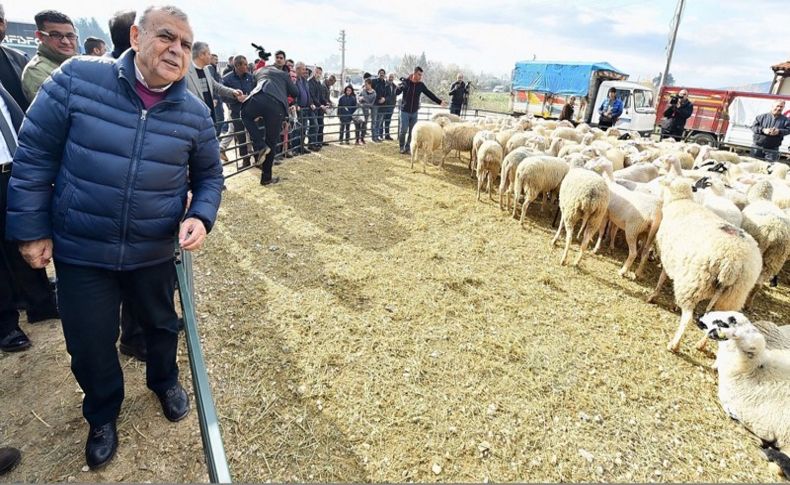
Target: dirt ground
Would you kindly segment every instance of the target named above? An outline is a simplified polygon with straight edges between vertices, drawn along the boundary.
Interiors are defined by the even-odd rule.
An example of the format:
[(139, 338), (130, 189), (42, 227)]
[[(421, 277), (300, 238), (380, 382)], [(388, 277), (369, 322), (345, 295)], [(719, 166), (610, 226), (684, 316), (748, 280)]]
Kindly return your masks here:
[[(656, 306), (644, 303), (659, 274), (654, 264), (642, 282), (616, 276), (626, 251), (586, 256), (579, 268), (558, 266), (561, 248), (550, 248), (552, 211), (531, 207), (525, 229), (488, 199), (478, 203), (465, 165), (455, 159), (443, 168), (413, 169), (392, 143), (361, 148), (334, 146), (274, 167), (283, 183), (263, 189), (254, 170), (228, 179), (217, 225), (195, 260), (198, 319), (234, 481), (382, 482), (581, 481), (693, 482), (763, 482), (775, 480), (755, 443), (719, 409), (712, 360), (692, 348), (700, 332), (689, 328), (678, 356), (664, 350), (678, 322), (668, 285)], [(3, 481), (207, 481), (195, 411), (184, 423), (171, 424), (162, 417), (155, 396), (144, 388), (144, 367), (124, 358), (127, 395), (119, 427), (121, 439), (118, 457), (101, 473), (82, 472), (85, 428), (80, 411), (80, 393), (70, 372), (59, 324), (23, 325), (36, 346), (24, 354), (0, 354), (0, 442), (23, 448), (23, 463)], [(785, 323), (790, 310), (789, 273), (782, 273), (782, 286), (759, 296), (751, 316)], [(188, 367), (183, 346), (180, 358), (184, 383), (188, 383)]]

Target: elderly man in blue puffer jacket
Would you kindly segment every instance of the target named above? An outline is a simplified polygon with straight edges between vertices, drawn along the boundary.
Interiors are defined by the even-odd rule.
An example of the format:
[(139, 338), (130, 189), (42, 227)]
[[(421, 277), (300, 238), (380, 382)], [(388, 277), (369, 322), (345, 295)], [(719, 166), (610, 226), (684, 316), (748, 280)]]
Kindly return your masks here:
[[(175, 7), (154, 7), (147, 9), (130, 32), (132, 48), (115, 61), (101, 58), (74, 58), (61, 65), (43, 85), (30, 108), (21, 129), (8, 192), (7, 237), (20, 242), (20, 251), (32, 267), (45, 267), (53, 255), (58, 276), (58, 294), (64, 334), (73, 372), (84, 393), (83, 413), (90, 426), (85, 457), (91, 469), (101, 468), (113, 457), (117, 448), (116, 422), (124, 395), (123, 377), (115, 345), (119, 334), (119, 311), (121, 299), (134, 305), (143, 325), (148, 352), (146, 375), (148, 387), (158, 395), (165, 418), (177, 422), (189, 413), (189, 398), (179, 382), (176, 360), (178, 325), (173, 300), (175, 273), (173, 261), (176, 233), (183, 250), (197, 250), (214, 223), (221, 197), (222, 177), (218, 144), (207, 105), (188, 91), (183, 78), (188, 69), (193, 36), (186, 15)], [(194, 195), (185, 214), (189, 189)]]

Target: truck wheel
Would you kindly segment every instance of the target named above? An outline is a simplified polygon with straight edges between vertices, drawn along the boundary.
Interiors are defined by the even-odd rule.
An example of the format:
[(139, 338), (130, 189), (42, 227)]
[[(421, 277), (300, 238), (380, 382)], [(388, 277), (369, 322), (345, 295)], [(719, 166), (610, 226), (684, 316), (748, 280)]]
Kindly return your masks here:
[(689, 137), (688, 141), (694, 143), (701, 145), (709, 145), (714, 147), (718, 147), (718, 142), (715, 136), (708, 133), (695, 133)]

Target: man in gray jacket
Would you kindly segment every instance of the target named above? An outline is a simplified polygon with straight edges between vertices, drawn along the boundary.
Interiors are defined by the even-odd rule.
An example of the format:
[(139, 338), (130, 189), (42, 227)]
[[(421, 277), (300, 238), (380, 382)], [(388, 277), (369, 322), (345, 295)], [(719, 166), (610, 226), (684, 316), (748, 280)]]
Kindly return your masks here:
[(217, 82), (206, 68), (211, 63), (211, 53), (208, 44), (204, 42), (198, 41), (193, 44), (192, 51), (192, 62), (186, 76), (188, 90), (202, 100), (203, 100), (209, 109), (213, 122), (217, 124), (214, 102), (214, 93), (228, 99), (235, 99), (239, 102), (243, 100), (244, 95), (242, 91), (229, 88)]
[(758, 158), (762, 158), (772, 161), (776, 161), (780, 158), (779, 149), (784, 137), (790, 132), (790, 120), (782, 114), (786, 103), (782, 100), (777, 100), (774, 104), (771, 112), (762, 114), (757, 116), (752, 126), (754, 146), (751, 149), (751, 155)]

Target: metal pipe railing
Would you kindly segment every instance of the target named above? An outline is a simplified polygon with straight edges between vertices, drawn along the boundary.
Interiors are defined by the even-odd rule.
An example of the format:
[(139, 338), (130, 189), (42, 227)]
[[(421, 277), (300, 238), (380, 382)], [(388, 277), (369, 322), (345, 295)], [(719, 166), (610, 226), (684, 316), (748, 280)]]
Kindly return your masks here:
[(181, 250), (176, 242), (175, 262), (179, 288), (179, 292), (185, 329), (187, 347), (203, 446), (206, 458), (206, 462), (211, 483), (232, 483), (231, 477), (226, 457), (218, 419), (212, 395), (211, 388), (203, 357), (197, 325), (194, 302), (194, 284), (192, 266), (192, 256), (190, 252)]

